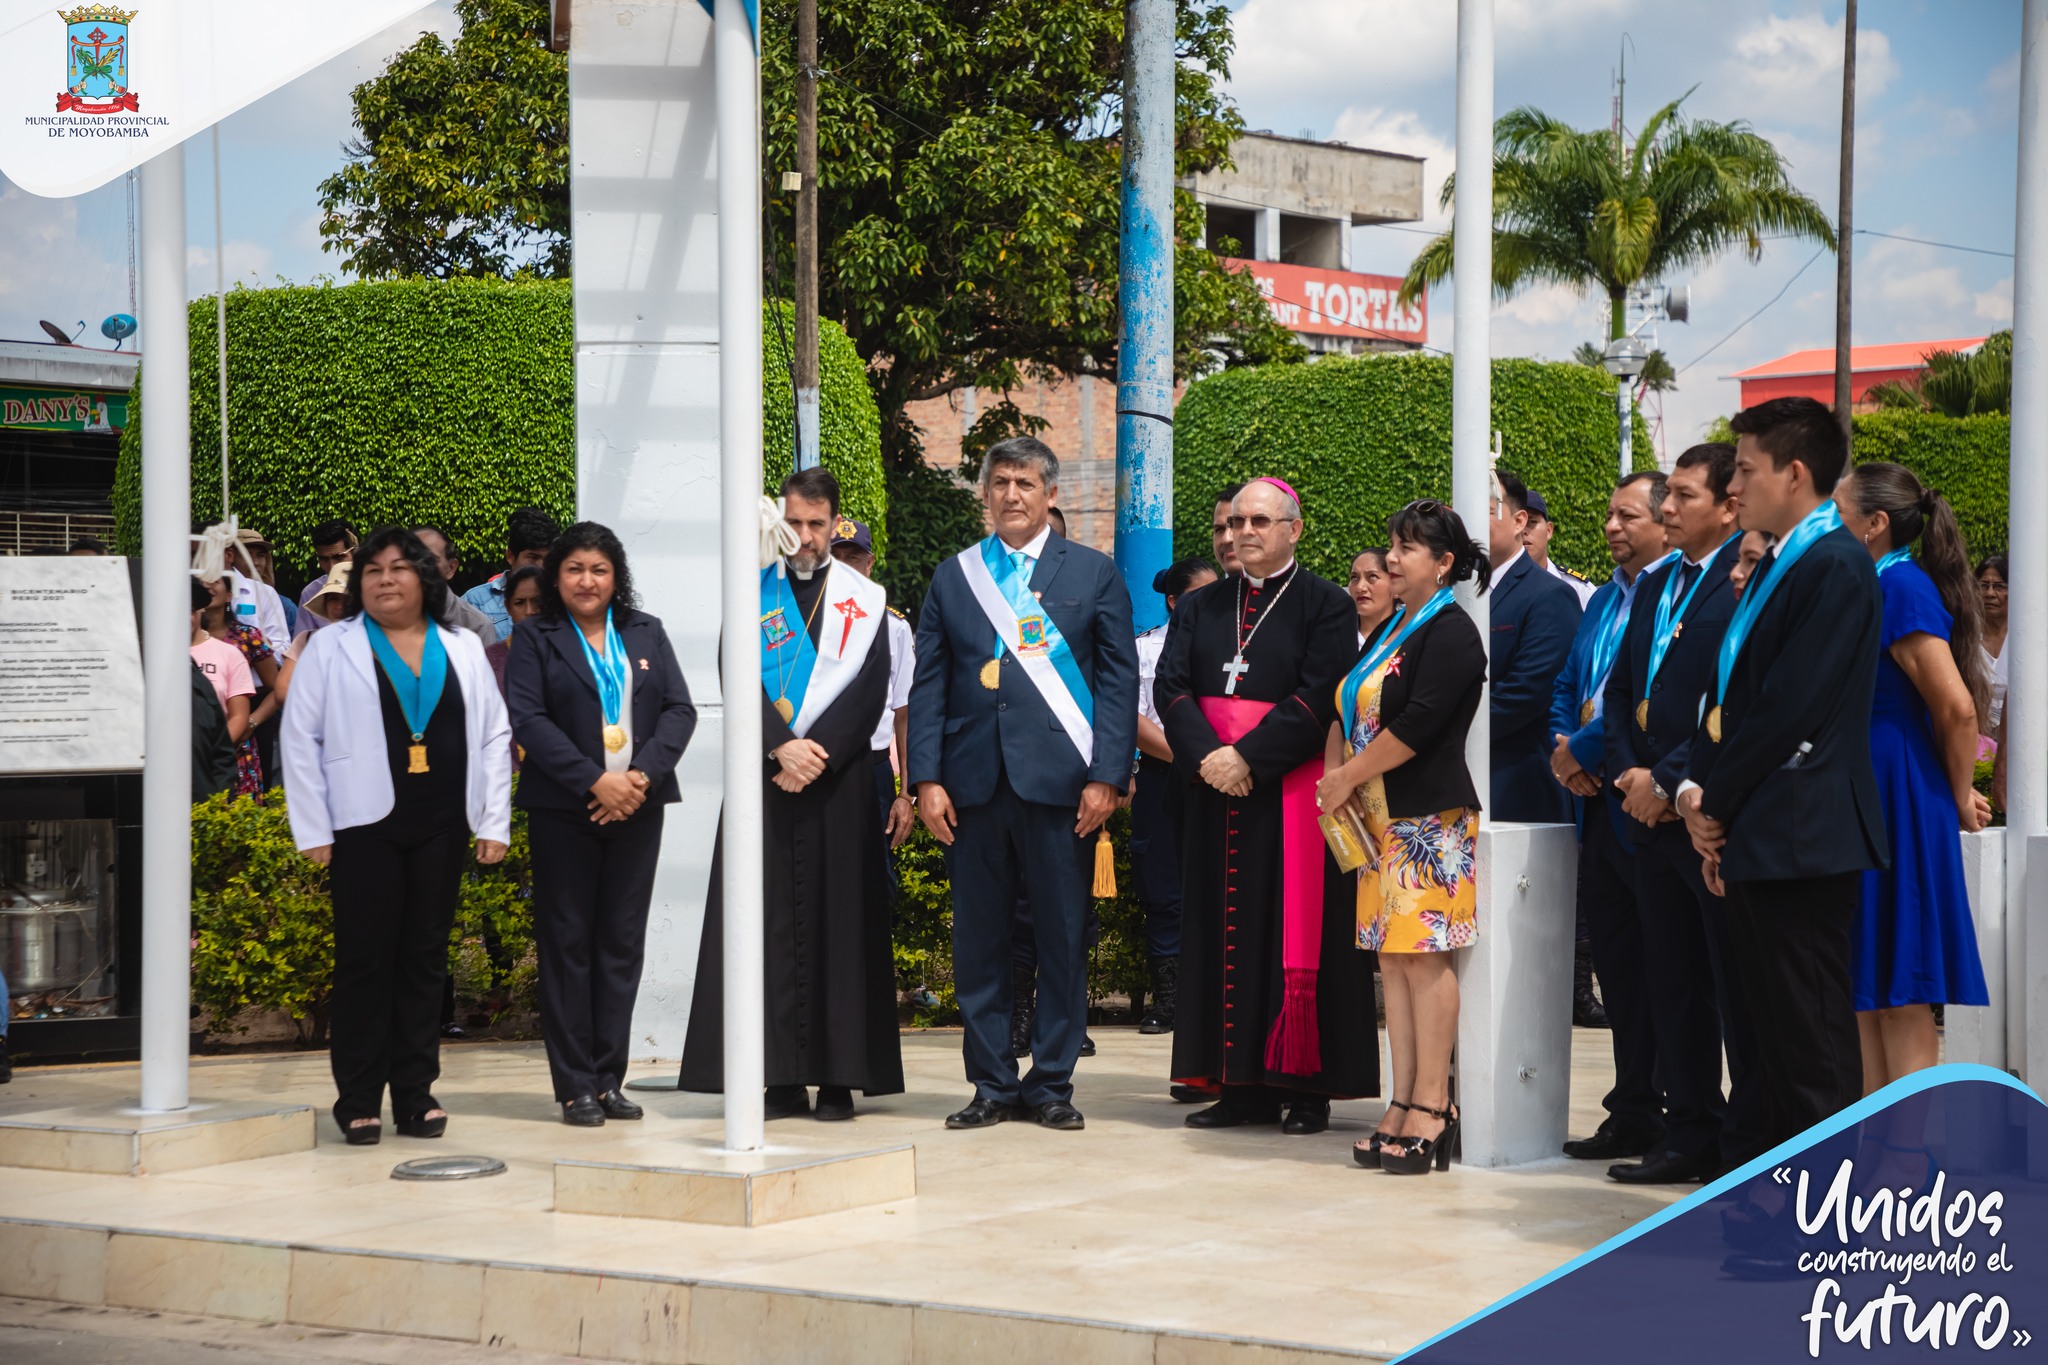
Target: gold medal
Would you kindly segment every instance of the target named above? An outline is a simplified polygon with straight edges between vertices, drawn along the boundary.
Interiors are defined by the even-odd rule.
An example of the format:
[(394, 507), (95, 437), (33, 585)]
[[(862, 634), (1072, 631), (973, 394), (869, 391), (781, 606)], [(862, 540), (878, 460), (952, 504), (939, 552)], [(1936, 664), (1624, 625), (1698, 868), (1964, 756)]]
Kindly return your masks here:
[(426, 747), (420, 735), (415, 735), (409, 749), (409, 757), (408, 774), (423, 774), (429, 772)]
[(785, 724), (793, 723), (794, 707), (785, 695), (777, 698), (773, 705), (776, 712)]
[(1000, 682), (1000, 664), (999, 660), (992, 658), (983, 665), (979, 674), (979, 681), (985, 689), (993, 691), (998, 690)]
[(1646, 732), (1649, 714), (1649, 705), (1646, 698), (1638, 703), (1635, 713), (1635, 717), (1638, 728)]
[(603, 729), (603, 744), (608, 753), (616, 753), (622, 750), (626, 744), (626, 736), (622, 727), (615, 724), (606, 724)]
[(1579, 716), (1580, 723), (1583, 727), (1592, 720), (1595, 710), (1595, 702), (1591, 699), (1587, 699), (1582, 705)]
[(1706, 727), (1709, 738), (1718, 745), (1722, 739), (1722, 706), (1716, 705), (1709, 712), (1706, 721)]

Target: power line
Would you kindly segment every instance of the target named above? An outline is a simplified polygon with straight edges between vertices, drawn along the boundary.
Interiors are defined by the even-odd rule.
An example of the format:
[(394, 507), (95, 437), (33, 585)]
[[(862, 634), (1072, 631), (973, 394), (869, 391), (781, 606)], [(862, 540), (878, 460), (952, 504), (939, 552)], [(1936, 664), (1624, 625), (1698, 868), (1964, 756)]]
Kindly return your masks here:
[(2015, 253), (1974, 247), (1864, 229), (1853, 229), (1852, 235), (1866, 235), (1951, 250), (2011, 259)]
[(1824, 244), (1803, 264), (1774, 296), (1715, 343), (1675, 372), (1674, 377), (1681, 375), (1707, 357), (1746, 327), (1765, 311), (1779, 301), (1802, 274), (1828, 250)]

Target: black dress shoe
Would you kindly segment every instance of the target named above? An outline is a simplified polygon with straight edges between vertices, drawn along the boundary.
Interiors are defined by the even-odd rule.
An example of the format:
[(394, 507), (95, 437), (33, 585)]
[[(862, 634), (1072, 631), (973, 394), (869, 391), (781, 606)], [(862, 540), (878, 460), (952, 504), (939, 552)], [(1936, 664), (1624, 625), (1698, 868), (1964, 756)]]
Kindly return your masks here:
[(628, 1121), (642, 1119), (645, 1113), (641, 1106), (625, 1097), (619, 1089), (615, 1088), (600, 1095), (596, 1099), (607, 1119)]
[(767, 1086), (764, 1091), (764, 1120), (776, 1120), (807, 1115), (811, 1112), (807, 1089), (800, 1085)]
[(1053, 1101), (1040, 1105), (1026, 1107), (1031, 1119), (1043, 1126), (1062, 1131), (1075, 1131), (1083, 1129), (1085, 1125), (1083, 1117), (1072, 1104), (1062, 1101)]
[(1220, 1087), (1176, 1084), (1170, 1087), (1170, 1096), (1174, 1102), (1184, 1104), (1195, 1104), (1214, 1103), (1220, 1096)]
[(1096, 1055), (1097, 1049), (1093, 1039), (1085, 1034), (1079, 1049), (1079, 1057), (1092, 1057)]
[(969, 1104), (946, 1119), (945, 1126), (950, 1129), (976, 1129), (989, 1127), (1008, 1121), (1015, 1116), (1012, 1105), (976, 1096)]
[(814, 1114), (816, 1120), (828, 1122), (850, 1120), (856, 1115), (850, 1087), (819, 1086)]
[(1275, 1100), (1241, 1101), (1227, 1097), (1210, 1106), (1188, 1115), (1184, 1122), (1187, 1127), (1202, 1129), (1220, 1129), (1251, 1125), (1272, 1125), (1281, 1122), (1280, 1107)]
[(1691, 1183), (1709, 1176), (1719, 1167), (1717, 1153), (1710, 1151), (1689, 1154), (1670, 1151), (1651, 1153), (1638, 1164), (1617, 1164), (1609, 1167), (1608, 1175), (1619, 1183), (1633, 1185)]
[(595, 1096), (586, 1095), (577, 1097), (561, 1104), (563, 1122), (571, 1126), (594, 1127), (603, 1126), (606, 1121), (605, 1111)]
[(1629, 1158), (1639, 1158), (1656, 1149), (1658, 1140), (1619, 1126), (1610, 1119), (1602, 1123), (1599, 1129), (1588, 1138), (1567, 1141), (1562, 1148), (1563, 1155), (1576, 1160), (1601, 1160), (1616, 1162)]
[(1329, 1100), (1298, 1100), (1288, 1106), (1282, 1130), (1285, 1135), (1306, 1135), (1324, 1132), (1329, 1128), (1330, 1104)]

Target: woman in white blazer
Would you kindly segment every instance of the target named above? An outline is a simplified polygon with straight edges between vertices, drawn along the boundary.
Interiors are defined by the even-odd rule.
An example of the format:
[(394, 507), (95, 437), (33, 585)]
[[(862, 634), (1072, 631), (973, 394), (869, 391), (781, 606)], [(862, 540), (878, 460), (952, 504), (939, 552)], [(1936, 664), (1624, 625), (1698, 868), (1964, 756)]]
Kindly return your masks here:
[(510, 838), (510, 733), (505, 708), (481, 644), (471, 633), (438, 626), (449, 589), (420, 539), (402, 528), (384, 528), (358, 547), (341, 621), (310, 636), (297, 663), (282, 722), (281, 751), (294, 842), (311, 860), (329, 867), (335, 938), (335, 973), (331, 1004), (331, 1063), (338, 1094), (333, 1117), (352, 1146), (378, 1142), (386, 1087), (400, 1134), (439, 1138), (448, 1118), (430, 1091), (439, 1073), (439, 1016), (451, 929), (464, 859), (473, 833), (480, 864), (502, 861)]

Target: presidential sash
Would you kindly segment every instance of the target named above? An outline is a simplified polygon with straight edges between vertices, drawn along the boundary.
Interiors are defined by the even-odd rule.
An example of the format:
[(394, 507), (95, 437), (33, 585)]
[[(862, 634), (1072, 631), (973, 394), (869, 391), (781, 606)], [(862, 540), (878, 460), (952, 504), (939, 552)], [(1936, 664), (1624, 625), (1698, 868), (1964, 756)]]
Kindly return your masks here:
[(1007, 649), (1063, 728), (1086, 767), (1093, 762), (1092, 696), (1075, 658), (1054, 622), (1032, 595), (1026, 576), (1017, 569), (999, 537), (992, 536), (955, 556), (969, 588), (997, 636), (998, 648)]
[(1774, 561), (1769, 555), (1760, 565), (1740, 598), (1718, 653), (1714, 703), (1708, 714), (1706, 726), (1710, 739), (1717, 744), (1722, 740), (1722, 701), (1726, 695), (1728, 682), (1748, 636), (1769, 599), (1797, 561), (1813, 544), (1843, 524), (1835, 503), (1826, 500), (1800, 521), (1778, 546)]
[(762, 684), (778, 711), (788, 706), (784, 718), (795, 735), (802, 738), (858, 675), (886, 612), (886, 591), (845, 564), (834, 561), (818, 571), (827, 575), (813, 614), (823, 619), (816, 646), (779, 562), (761, 571)]

